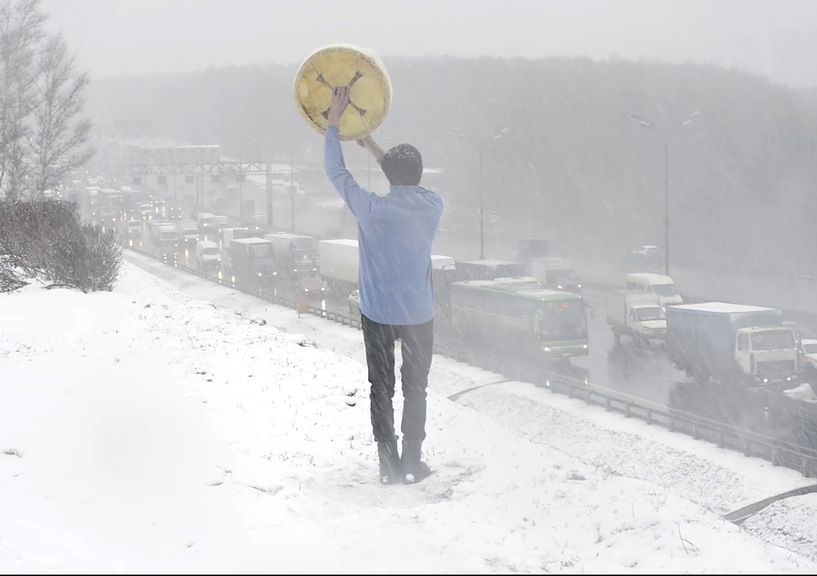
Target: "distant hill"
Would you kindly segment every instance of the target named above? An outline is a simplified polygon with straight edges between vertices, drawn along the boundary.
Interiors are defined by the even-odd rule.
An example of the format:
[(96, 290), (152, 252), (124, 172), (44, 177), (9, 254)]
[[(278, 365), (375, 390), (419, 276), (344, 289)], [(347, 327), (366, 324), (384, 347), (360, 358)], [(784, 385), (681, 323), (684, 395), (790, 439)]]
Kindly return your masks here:
[[(507, 126), (508, 134), (485, 147), (483, 171), (486, 210), (495, 213), (498, 233), (551, 236), (558, 245), (617, 257), (630, 246), (646, 243), (663, 245), (664, 159), (662, 138), (628, 118), (634, 112), (663, 128), (669, 142), (669, 182), (671, 241), (675, 259), (688, 263), (736, 265), (816, 273), (817, 236), (812, 232), (817, 216), (817, 97), (813, 91), (795, 91), (745, 73), (708, 66), (570, 58), (544, 59), (387, 59), (394, 95), (390, 115), (377, 134), (389, 145), (408, 140), (422, 149), (427, 166), (442, 167), (449, 216), (471, 218), (477, 208), (477, 149), (451, 132), (451, 126), (486, 137)], [(289, 153), (319, 161), (321, 138), (307, 127), (295, 110), (292, 91), (293, 65), (213, 69), (182, 75), (96, 80), (90, 88), (89, 110), (99, 134), (121, 136), (165, 136), (195, 143), (220, 143), (227, 153), (245, 158), (288, 158)], [(678, 125), (695, 109), (701, 112), (686, 128)], [(348, 156), (357, 161), (364, 157), (351, 145)]]

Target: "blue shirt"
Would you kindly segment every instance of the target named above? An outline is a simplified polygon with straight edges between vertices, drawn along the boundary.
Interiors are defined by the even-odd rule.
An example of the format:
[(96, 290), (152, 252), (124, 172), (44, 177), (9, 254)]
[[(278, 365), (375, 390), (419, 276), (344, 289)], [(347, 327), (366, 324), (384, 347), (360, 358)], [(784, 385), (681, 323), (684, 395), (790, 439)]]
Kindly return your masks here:
[(432, 282), (431, 250), (443, 209), (443, 199), (437, 194), (419, 186), (391, 186), (390, 193), (382, 197), (363, 189), (345, 167), (338, 129), (330, 125), (325, 135), (325, 168), (327, 175), (358, 221), (360, 309), (366, 317), (380, 324), (395, 325), (415, 325), (430, 321), (434, 315), (434, 298)]

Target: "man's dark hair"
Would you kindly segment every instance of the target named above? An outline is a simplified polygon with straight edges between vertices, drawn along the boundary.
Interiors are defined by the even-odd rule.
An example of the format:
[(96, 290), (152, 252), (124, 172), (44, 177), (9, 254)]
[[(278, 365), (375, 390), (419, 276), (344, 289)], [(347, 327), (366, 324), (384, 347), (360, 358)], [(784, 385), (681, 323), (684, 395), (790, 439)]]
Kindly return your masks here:
[(409, 144), (404, 143), (393, 147), (387, 151), (381, 162), (381, 167), (391, 185), (419, 185), (423, 170), (422, 158), (418, 149)]

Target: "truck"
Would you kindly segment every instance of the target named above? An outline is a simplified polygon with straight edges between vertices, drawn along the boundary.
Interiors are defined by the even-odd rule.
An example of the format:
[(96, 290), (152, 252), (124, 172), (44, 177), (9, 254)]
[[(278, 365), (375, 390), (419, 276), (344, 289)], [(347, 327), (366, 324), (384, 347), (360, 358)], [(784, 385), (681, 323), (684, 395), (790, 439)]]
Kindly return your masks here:
[(191, 250), (194, 249), (199, 239), (199, 230), (196, 222), (191, 220), (176, 220), (175, 222), (176, 228), (180, 236), (180, 240), (186, 248)]
[(228, 251), (231, 240), (251, 237), (252, 235), (248, 229), (244, 227), (227, 227), (219, 230), (218, 233), (218, 243), (223, 251)]
[(319, 275), (326, 282), (327, 290), (332, 294), (345, 302), (350, 292), (358, 288), (359, 276), (359, 254), (358, 241), (353, 239), (334, 239), (332, 240), (323, 240), (318, 243), (319, 255)]
[(773, 308), (718, 302), (666, 306), (667, 333), (666, 338), (667, 353), (671, 362), (701, 384), (707, 384), (711, 379), (723, 385), (775, 387), (779, 384), (790, 385), (798, 376), (799, 351), (795, 331), (783, 325), (782, 311)]
[(221, 252), (222, 269), (230, 269), (230, 245), (233, 240), (252, 237), (249, 230), (245, 228), (223, 228), (210, 233), (210, 236), (204, 238), (217, 242)]
[(242, 289), (251, 291), (272, 290), (276, 288), (277, 273), (272, 244), (269, 240), (257, 238), (242, 238), (232, 240), (229, 245), (228, 260), (222, 260), (223, 277), (230, 280), (232, 284)]
[(148, 224), (148, 228), (150, 241), (160, 258), (167, 263), (178, 264), (178, 250), (180, 246), (180, 236), (175, 224), (167, 220), (151, 220)]
[(197, 215), (197, 222), (200, 234), (202, 235), (203, 239), (215, 241), (217, 237), (218, 228), (216, 220), (216, 215), (208, 212), (199, 212)]
[(104, 229), (116, 229), (118, 222), (122, 220), (124, 212), (123, 194), (118, 188), (102, 188), (97, 191), (95, 201), (95, 222)]
[(136, 220), (130, 219), (125, 222), (123, 228), (123, 239), (127, 244), (129, 246), (140, 246), (143, 232), (143, 222), (140, 220)]
[(311, 236), (282, 232), (264, 234), (264, 238), (272, 242), (275, 257), (279, 272), (279, 280), (288, 283), (296, 293), (302, 294), (311, 298), (323, 298), (326, 289), (319, 273), (318, 264), (318, 252), (314, 240)]
[(215, 242), (203, 240), (198, 240), (194, 252), (195, 266), (197, 271), (205, 275), (217, 276), (221, 267), (221, 258), (219, 246)]
[(581, 291), (582, 287), (581, 279), (571, 264), (567, 259), (560, 257), (539, 257), (530, 260), (530, 275), (540, 279), (545, 287), (556, 290), (577, 291)]
[[(318, 266), (320, 277), (324, 282), (326, 291), (341, 301), (348, 303), (351, 293), (359, 288), (359, 262), (358, 241), (351, 239), (335, 239), (319, 241)], [(435, 304), (437, 311), (441, 313), (447, 318), (450, 307), (450, 286), (456, 279), (456, 262), (452, 256), (431, 254), (432, 283), (435, 294)]]
[(557, 360), (589, 354), (588, 333), (586, 308), (582, 296), (575, 293), (538, 288), (524, 289), (519, 283), (515, 287), (501, 280), (471, 280), (451, 283), (451, 323), (453, 331), (463, 342), (504, 353), (520, 354), (547, 360)]
[(656, 296), (636, 291), (619, 290), (608, 296), (606, 316), (608, 324), (613, 331), (616, 345), (621, 345), (622, 336), (628, 336), (637, 346), (648, 347), (652, 345), (663, 346), (666, 337), (667, 325), (664, 310)]

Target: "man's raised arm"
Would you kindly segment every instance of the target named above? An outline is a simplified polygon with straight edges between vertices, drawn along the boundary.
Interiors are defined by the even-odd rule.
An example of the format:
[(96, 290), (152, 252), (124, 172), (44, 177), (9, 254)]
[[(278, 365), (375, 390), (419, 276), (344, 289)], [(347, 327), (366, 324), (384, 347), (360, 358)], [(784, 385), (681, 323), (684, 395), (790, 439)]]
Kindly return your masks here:
[(333, 95), (328, 118), (328, 125), (325, 136), (325, 170), (327, 175), (335, 188), (342, 197), (354, 215), (360, 220), (369, 214), (377, 198), (376, 196), (360, 187), (345, 165), (339, 134), (339, 127), (340, 119), (349, 103), (348, 87), (336, 87), (333, 91)]

